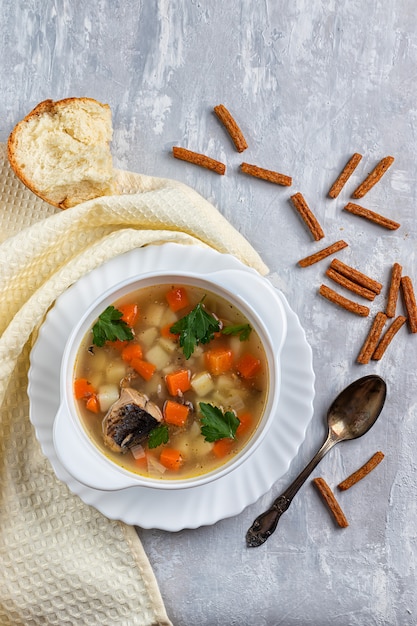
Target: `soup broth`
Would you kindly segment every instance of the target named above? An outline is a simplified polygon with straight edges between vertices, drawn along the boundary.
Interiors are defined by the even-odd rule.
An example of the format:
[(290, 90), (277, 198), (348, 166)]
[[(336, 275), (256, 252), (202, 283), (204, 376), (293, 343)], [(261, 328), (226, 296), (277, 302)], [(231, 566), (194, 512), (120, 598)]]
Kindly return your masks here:
[[(74, 374), (74, 394), (83, 426), (97, 447), (115, 463), (129, 471), (153, 478), (184, 479), (212, 471), (239, 453), (257, 429), (266, 404), (268, 391), (268, 370), (266, 356), (259, 336), (242, 313), (231, 303), (211, 292), (189, 285), (180, 286), (163, 284), (140, 289), (117, 301), (113, 306), (125, 329), (131, 332), (131, 339), (105, 340), (102, 346), (94, 345), (93, 326), (84, 338), (77, 355)], [(144, 398), (143, 409), (149, 418), (148, 433), (139, 441), (130, 439), (129, 427), (120, 434), (119, 423), (115, 424), (112, 416), (119, 403), (128, 422), (133, 399), (139, 397)], [(198, 333), (207, 321), (207, 314), (217, 327), (190, 344), (190, 334)], [(107, 435), (109, 431), (116, 436), (113, 442)], [(178, 325), (185, 327), (182, 333), (178, 331)], [(142, 410), (134, 407), (137, 415)]]

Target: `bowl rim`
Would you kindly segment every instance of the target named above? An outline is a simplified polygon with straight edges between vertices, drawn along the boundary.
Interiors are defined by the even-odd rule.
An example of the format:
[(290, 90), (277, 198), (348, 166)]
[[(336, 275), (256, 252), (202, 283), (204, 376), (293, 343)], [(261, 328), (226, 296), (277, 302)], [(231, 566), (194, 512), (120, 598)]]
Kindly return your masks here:
[[(238, 468), (257, 448), (266, 435), (270, 425), (275, 416), (279, 398), (281, 378), (280, 371), (280, 353), (286, 337), (287, 324), (285, 311), (281, 300), (268, 280), (255, 272), (248, 272), (246, 268), (228, 268), (210, 272), (175, 270), (169, 272), (160, 269), (138, 274), (121, 280), (107, 289), (92, 302), (69, 334), (62, 357), (60, 372), (60, 403), (53, 429), (54, 444), (58, 458), (70, 474), (80, 482), (94, 489), (113, 490), (137, 486), (172, 490), (199, 486), (217, 479)], [(103, 453), (93, 441), (82, 424), (73, 398), (72, 387), (74, 366), (80, 343), (94, 321), (105, 307), (131, 292), (149, 284), (189, 284), (204, 288), (232, 302), (252, 323), (260, 337), (265, 351), (269, 370), (269, 389), (262, 417), (255, 432), (243, 449), (229, 460), (212, 471), (184, 479), (153, 478), (134, 473), (118, 465)], [(254, 286), (261, 288), (263, 296), (261, 309), (264, 313), (272, 303), (275, 308), (267, 323), (253, 306), (253, 295), (247, 291)], [(82, 454), (84, 464), (74, 463), (64, 449), (70, 440)], [(93, 479), (85, 472), (84, 463), (95, 474)], [(104, 473), (107, 479), (97, 479), (97, 471)], [(238, 285), (240, 293), (235, 291)], [(60, 427), (63, 432), (59, 434)]]

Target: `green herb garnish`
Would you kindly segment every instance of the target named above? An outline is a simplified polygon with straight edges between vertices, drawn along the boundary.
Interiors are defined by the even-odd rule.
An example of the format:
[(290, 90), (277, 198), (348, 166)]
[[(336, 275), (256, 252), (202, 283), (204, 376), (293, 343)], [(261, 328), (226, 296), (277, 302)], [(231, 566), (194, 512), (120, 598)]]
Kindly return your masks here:
[(169, 439), (169, 435), (168, 426), (164, 425), (161, 425), (151, 430), (148, 436), (148, 448), (151, 449), (158, 447), (159, 445), (167, 443)]
[(211, 341), (214, 337), (214, 333), (220, 331), (220, 324), (218, 320), (204, 309), (203, 303), (204, 297), (190, 313), (177, 321), (174, 325), (169, 328), (171, 332), (179, 335), (179, 343), (183, 350), (184, 355), (187, 360), (194, 351), (195, 347), (199, 344), (205, 344)]
[(132, 329), (121, 319), (124, 314), (113, 306), (108, 306), (98, 318), (92, 329), (93, 335), (93, 342), (96, 346), (101, 347), (108, 341), (115, 341), (117, 340), (124, 341), (133, 339), (133, 334)]
[(239, 324), (227, 326), (222, 329), (220, 333), (227, 335), (238, 335), (241, 342), (242, 341), (246, 341), (249, 337), (252, 329), (249, 323), (244, 324)]
[(201, 433), (205, 438), (206, 441), (211, 442), (224, 438), (235, 438), (236, 431), (240, 423), (240, 421), (232, 411), (227, 411), (223, 413), (220, 408), (214, 405), (200, 402), (199, 405), (201, 411), (203, 415), (200, 422), (204, 425), (201, 428)]

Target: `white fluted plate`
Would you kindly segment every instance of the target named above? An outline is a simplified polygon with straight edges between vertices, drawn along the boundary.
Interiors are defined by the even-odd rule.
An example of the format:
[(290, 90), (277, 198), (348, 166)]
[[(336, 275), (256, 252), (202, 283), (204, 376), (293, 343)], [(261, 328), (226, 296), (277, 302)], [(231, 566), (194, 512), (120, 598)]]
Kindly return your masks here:
[(53, 422), (59, 406), (59, 379), (61, 358), (69, 333), (82, 314), (95, 298), (122, 279), (155, 270), (180, 271), (190, 267), (207, 272), (237, 267), (253, 272), (235, 258), (212, 250), (174, 244), (164, 244), (136, 249), (112, 259), (83, 277), (61, 295), (47, 315), (31, 353), (28, 391), (30, 403), (30, 418), (44, 454), (49, 460), (58, 478), (86, 503), (93, 506), (106, 516), (148, 529), (152, 528), (173, 531), (213, 524), (222, 519), (238, 514), (268, 491), (277, 480), (285, 473), (304, 439), (306, 430), (313, 414), (314, 378), (311, 350), (297, 316), (292, 310), (283, 294), (279, 291), (287, 316), (288, 332), (281, 356), (282, 371), (281, 391), (277, 414), (268, 435), (249, 459), (234, 471), (215, 481), (203, 486), (173, 491), (136, 487), (111, 492), (92, 489), (78, 482), (64, 469), (57, 457), (53, 443)]

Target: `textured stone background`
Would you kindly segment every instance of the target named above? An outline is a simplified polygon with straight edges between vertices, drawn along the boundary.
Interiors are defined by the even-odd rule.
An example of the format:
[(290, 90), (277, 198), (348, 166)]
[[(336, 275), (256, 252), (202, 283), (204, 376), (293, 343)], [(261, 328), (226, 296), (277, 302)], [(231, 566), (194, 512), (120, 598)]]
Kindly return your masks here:
[[(111, 104), (115, 132), (112, 148), (117, 167), (147, 174), (175, 178), (189, 184), (209, 200), (249, 239), (270, 267), (272, 283), (283, 290), (302, 323), (313, 350), (316, 384), (315, 414), (305, 441), (287, 473), (265, 497), (238, 516), (205, 528), (172, 534), (155, 530), (139, 532), (157, 576), (168, 613), (176, 626), (328, 626), (413, 625), (417, 622), (416, 577), (416, 394), (417, 340), (404, 327), (381, 362), (359, 367), (354, 361), (370, 322), (337, 309), (317, 296), (326, 263), (303, 270), (296, 267), (297, 260), (342, 237), (351, 245), (339, 258), (386, 283), (392, 263), (398, 260), (417, 285), (416, 245), (416, 106), (417, 28), (414, 3), (409, 0), (378, 0), (366, 3), (358, 0), (168, 1), (101, 0), (85, 1), (1, 0), (0, 5), (0, 141), (5, 141), (14, 124), (43, 99), (86, 95)], [(334, 485), (380, 448), (387, 456), (373, 475), (341, 498), (351, 526), (343, 531), (336, 529), (310, 483), (306, 484), (270, 540), (259, 550), (246, 550), (243, 537), (253, 518), (284, 488), (321, 444), (325, 432), (323, 417), (333, 396), (354, 378), (374, 372), (386, 378), (389, 388), (388, 402), (379, 422), (366, 438), (336, 447), (315, 471)], [(402, 223), (398, 231), (388, 232), (341, 211), (355, 183), (386, 154), (395, 156), (395, 164), (379, 184), (361, 203)], [(288, 202), (290, 194), (300, 190), (319, 217), (327, 236), (323, 243), (314, 244)], [(170, 150), (175, 143), (226, 161), (227, 173), (224, 178), (173, 159)], [(221, 101), (235, 113), (250, 145), (243, 156), (236, 153), (211, 109)], [(243, 176), (238, 169), (243, 159), (293, 176), (293, 188), (281, 188)], [(325, 198), (330, 185), (351, 154), (357, 150), (365, 156), (351, 183), (337, 201)], [(384, 306), (385, 291), (371, 306), (372, 314)]]

